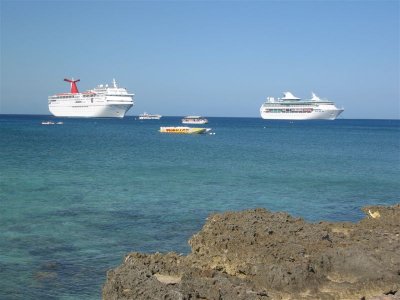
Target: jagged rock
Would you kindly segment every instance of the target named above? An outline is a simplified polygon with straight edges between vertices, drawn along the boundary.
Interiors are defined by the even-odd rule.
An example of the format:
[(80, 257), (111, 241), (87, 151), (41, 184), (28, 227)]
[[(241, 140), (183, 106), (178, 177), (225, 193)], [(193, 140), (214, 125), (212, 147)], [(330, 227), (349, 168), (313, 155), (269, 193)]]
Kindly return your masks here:
[(187, 257), (175, 253), (161, 254), (149, 254), (131, 253), (126, 256), (122, 265), (107, 273), (107, 280), (103, 289), (103, 299), (367, 299), (399, 299), (400, 288), (400, 204), (389, 207), (375, 206), (362, 208), (367, 217), (357, 223), (333, 223), (323, 222), (312, 224), (284, 213), (273, 213), (263, 209), (248, 210), (241, 212), (229, 212), (211, 215), (201, 231), (193, 236), (189, 241), (192, 251)]

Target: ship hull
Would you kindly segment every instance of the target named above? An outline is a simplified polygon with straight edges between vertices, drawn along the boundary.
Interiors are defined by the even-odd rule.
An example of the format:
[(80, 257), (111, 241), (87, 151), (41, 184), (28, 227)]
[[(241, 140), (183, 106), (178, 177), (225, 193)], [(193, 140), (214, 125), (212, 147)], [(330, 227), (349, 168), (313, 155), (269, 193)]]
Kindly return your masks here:
[(331, 110), (318, 111), (314, 111), (307, 113), (276, 113), (266, 112), (262, 110), (260, 111), (262, 119), (273, 120), (334, 120), (344, 111), (341, 109), (333, 109)]
[(111, 104), (103, 105), (95, 104), (91, 105), (85, 104), (87, 105), (62, 106), (64, 105), (49, 105), (49, 110), (54, 116), (59, 117), (65, 117), (88, 118), (123, 118), (127, 112), (134, 104)]

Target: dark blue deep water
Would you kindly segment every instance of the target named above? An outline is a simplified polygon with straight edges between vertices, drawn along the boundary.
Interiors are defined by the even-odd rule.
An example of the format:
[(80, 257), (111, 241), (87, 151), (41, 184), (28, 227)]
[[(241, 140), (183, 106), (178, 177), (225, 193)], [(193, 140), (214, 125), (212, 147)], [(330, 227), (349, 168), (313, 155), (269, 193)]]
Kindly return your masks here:
[(215, 135), (165, 135), (158, 132), (160, 126), (180, 124), (180, 118), (165, 117), (160, 120), (139, 121), (130, 116), (122, 120), (102, 119), (63, 119), (64, 125), (43, 126), (41, 120), (61, 120), (46, 116), (0, 116), (0, 299), (99, 299), (107, 270), (121, 263), (123, 255), (131, 251), (154, 252), (173, 251), (187, 253), (190, 249), (187, 242), (191, 235), (199, 231), (210, 213), (261, 207), (274, 211), (285, 211), (308, 220), (356, 221), (362, 218), (361, 206), (375, 204), (392, 204), (400, 202), (400, 120), (340, 120), (332, 121), (274, 122), (253, 118), (210, 118), (209, 127), (213, 128)]

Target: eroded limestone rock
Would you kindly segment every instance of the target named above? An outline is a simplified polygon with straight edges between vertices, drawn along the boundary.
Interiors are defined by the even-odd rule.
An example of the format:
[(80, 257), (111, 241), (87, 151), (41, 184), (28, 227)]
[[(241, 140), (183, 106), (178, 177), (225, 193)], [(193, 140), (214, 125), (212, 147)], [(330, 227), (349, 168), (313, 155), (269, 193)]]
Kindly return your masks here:
[(103, 299), (367, 299), (398, 299), (400, 291), (400, 204), (390, 207), (374, 206), (362, 208), (367, 217), (357, 223), (333, 223), (323, 222), (312, 224), (284, 213), (273, 213), (263, 209), (259, 209), (210, 215), (201, 231), (193, 236), (189, 242), (193, 252), (184, 257), (175, 253), (159, 254), (149, 254), (131, 253), (126, 256), (122, 265), (108, 272), (106, 284), (103, 289)]

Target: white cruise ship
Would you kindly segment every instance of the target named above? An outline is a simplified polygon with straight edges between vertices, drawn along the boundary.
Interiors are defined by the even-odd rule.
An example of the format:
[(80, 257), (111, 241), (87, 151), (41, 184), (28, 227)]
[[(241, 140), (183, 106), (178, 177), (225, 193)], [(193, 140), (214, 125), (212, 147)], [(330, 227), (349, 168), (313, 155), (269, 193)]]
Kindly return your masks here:
[(312, 92), (312, 98), (308, 100), (302, 100), (289, 92), (284, 92), (284, 97), (276, 99), (272, 97), (268, 97), (266, 102), (261, 105), (260, 112), (262, 119), (277, 120), (310, 120), (314, 119), (327, 120), (335, 120), (344, 110), (343, 108), (338, 109), (332, 101), (325, 100), (321, 99)]
[(60, 117), (112, 118), (123, 118), (128, 110), (134, 105), (133, 98), (134, 94), (129, 94), (127, 90), (118, 86), (114, 78), (112, 86), (104, 85), (100, 85), (93, 89), (80, 93), (76, 85), (79, 80), (64, 79), (64, 81), (70, 82), (71, 86), (70, 93), (63, 93), (50, 96), (48, 98), (49, 111), (55, 116)]

